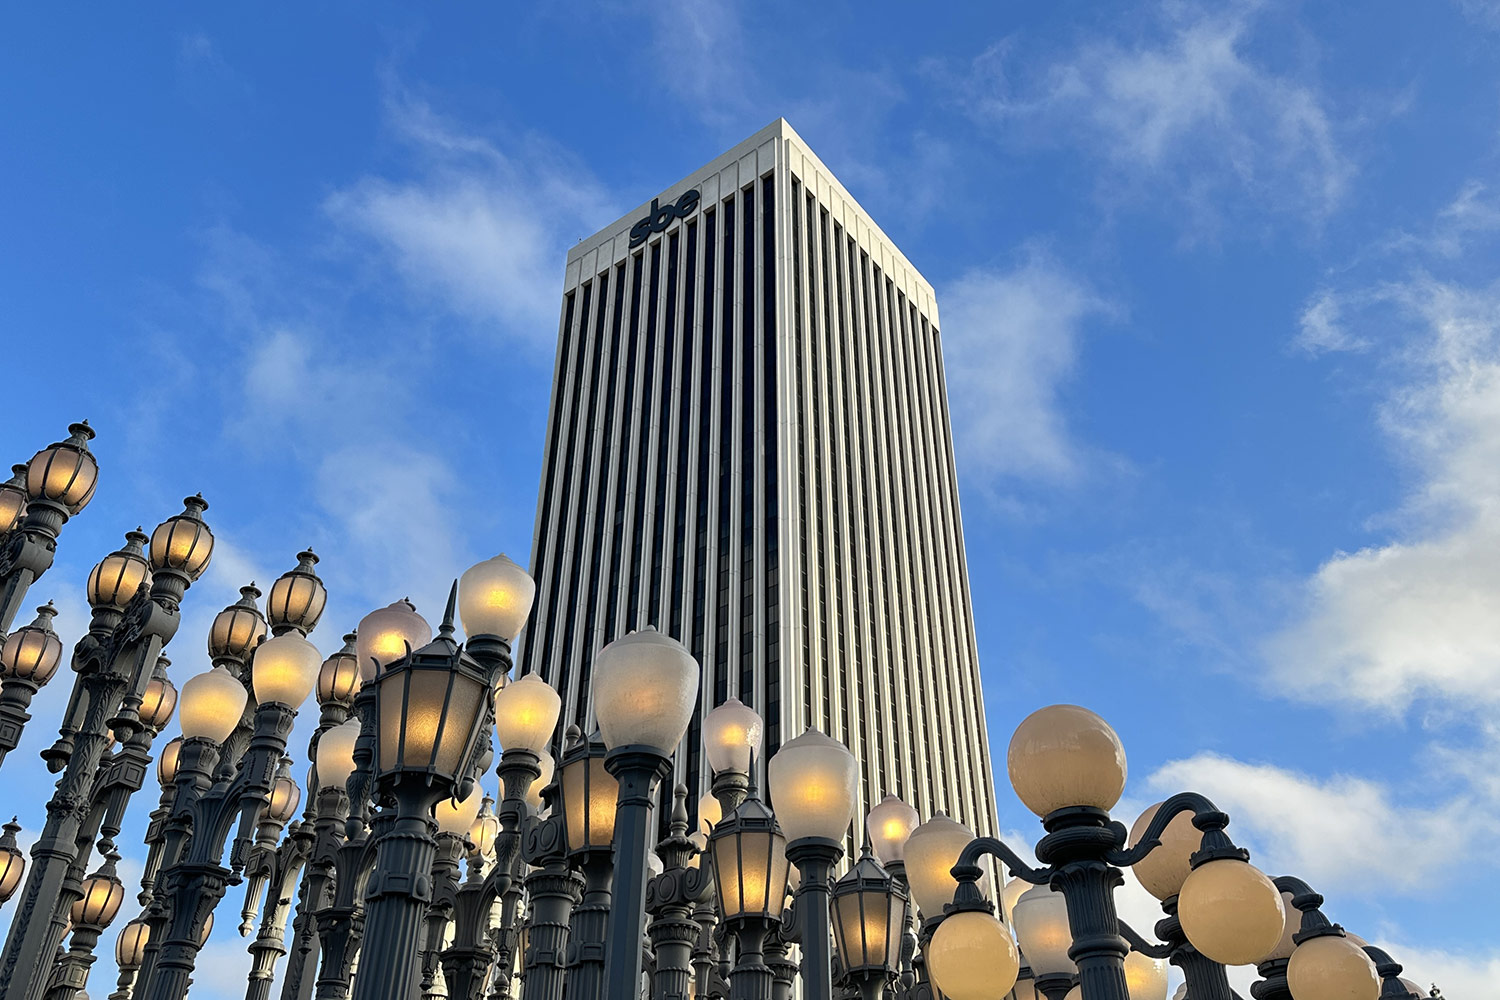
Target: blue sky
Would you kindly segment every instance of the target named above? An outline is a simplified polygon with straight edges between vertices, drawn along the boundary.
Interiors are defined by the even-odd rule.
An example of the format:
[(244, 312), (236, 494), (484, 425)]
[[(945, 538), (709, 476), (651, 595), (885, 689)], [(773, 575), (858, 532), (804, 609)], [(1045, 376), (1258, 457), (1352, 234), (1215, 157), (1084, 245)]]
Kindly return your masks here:
[[(1323, 888), (1335, 919), (1399, 952), (1413, 978), (1475, 997), (1500, 978), (1493, 838), (1500, 828), (1500, 257), (1500, 6), (1492, 0), (1420, 3), (988, 4), (920, 13), (905, 4), (673, 3), (301, 6), (238, 12), (102, 8), (67, 20), (42, 7), (13, 10), (0, 46), (0, 324), (12, 359), (2, 457), (19, 462), (84, 416), (99, 429), (100, 493), (64, 534), (57, 565), (31, 593), (58, 601), (68, 643), (85, 627), (84, 575), (129, 527), (158, 522), (201, 489), (221, 545), (171, 648), (177, 682), (203, 668), (207, 621), (250, 578), (266, 585), (311, 543), (332, 595), (315, 641), (327, 652), (366, 610), (407, 594), (435, 613), (450, 578), (493, 552), (529, 553), (565, 249), (779, 115), (789, 120), (939, 290), (991, 742), (998, 762), (1018, 720), (1055, 700), (1093, 706), (1117, 726), (1132, 761), (1123, 817), (1181, 787), (1213, 795), (1267, 871), (1299, 873)], [(5, 773), (32, 833), (50, 782), (36, 758), (67, 695), (55, 682)], [(239, 997), (247, 967), (230, 893), (194, 996)], [(1000, 771), (1001, 826), (1030, 842), (1039, 833)], [(136, 801), (125, 833), (137, 860), (150, 791)], [(1150, 908), (1131, 896), (1125, 912), (1148, 924)]]

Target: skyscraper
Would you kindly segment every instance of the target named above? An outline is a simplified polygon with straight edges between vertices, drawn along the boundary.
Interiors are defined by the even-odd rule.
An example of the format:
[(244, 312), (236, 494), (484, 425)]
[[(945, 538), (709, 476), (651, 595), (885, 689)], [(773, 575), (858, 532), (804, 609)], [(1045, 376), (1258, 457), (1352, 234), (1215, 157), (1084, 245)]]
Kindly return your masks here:
[(564, 699), (564, 723), (591, 728), (590, 671), (593, 654), (614, 638), (649, 624), (681, 640), (704, 667), (700, 710), (678, 755), (678, 776), (696, 795), (708, 787), (697, 719), (729, 696), (737, 696), (765, 717), (766, 754), (810, 726), (847, 743), (863, 766), (862, 806), (896, 793), (927, 815), (940, 810), (986, 834), (994, 832), (995, 803), (969, 593), (934, 291), (784, 120), (778, 120), (569, 251), (532, 560), (539, 591), (519, 662), (557, 687)]

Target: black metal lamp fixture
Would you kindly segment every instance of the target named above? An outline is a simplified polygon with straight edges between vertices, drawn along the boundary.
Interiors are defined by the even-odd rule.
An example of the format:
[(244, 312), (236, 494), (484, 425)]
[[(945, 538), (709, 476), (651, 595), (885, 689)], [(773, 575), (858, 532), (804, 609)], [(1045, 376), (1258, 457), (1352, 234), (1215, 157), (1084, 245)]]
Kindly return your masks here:
[(888, 984), (899, 974), (906, 919), (907, 891), (875, 857), (867, 843), (859, 860), (833, 885), (832, 898), (834, 940), (840, 957), (844, 979), (856, 987), (863, 1000), (883, 1000)]
[(772, 1000), (772, 972), (763, 959), (764, 940), (772, 925), (782, 920), (787, 894), (789, 864), (786, 853), (786, 838), (774, 813), (759, 798), (752, 770), (746, 799), (714, 827), (709, 840), (720, 917), (727, 930), (736, 936), (737, 956), (731, 975), (731, 995), (737, 1000)]

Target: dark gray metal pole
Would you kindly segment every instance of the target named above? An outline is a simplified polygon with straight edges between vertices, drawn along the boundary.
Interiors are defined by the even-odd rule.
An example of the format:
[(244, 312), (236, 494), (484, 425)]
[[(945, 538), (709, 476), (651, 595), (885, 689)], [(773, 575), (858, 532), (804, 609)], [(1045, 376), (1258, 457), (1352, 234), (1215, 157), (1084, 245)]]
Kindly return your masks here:
[(740, 921), (734, 930), (737, 947), (737, 960), (730, 977), (729, 1000), (773, 1000), (774, 977), (771, 970), (764, 962), (763, 948), (768, 929), (768, 921), (757, 918), (749, 918)]
[(418, 991), (419, 953), (425, 911), (433, 896), (429, 874), (436, 851), (436, 822), (429, 816), (436, 797), (429, 787), (410, 780), (395, 786), (397, 809), (390, 826), (376, 837), (376, 860), (366, 889), (364, 945), (353, 992), (354, 1000), (410, 1000)]
[(674, 790), (673, 809), (668, 836), (656, 847), (665, 870), (648, 884), (646, 906), (652, 917), (649, 930), (655, 957), (655, 972), (652, 985), (652, 1000), (689, 1000), (693, 953), (699, 934), (699, 926), (693, 918), (694, 905), (706, 895), (712, 883), (712, 876), (700, 867), (689, 867), (689, 863), (697, 854), (697, 847), (688, 839), (687, 788), (679, 783)]
[(606, 981), (605, 949), (611, 903), (611, 887), (613, 883), (613, 853), (606, 849), (591, 851), (582, 864), (584, 887), (581, 903), (572, 911), (567, 962), (567, 1000), (603, 1000)]
[(670, 773), (671, 759), (653, 748), (641, 746), (626, 746), (611, 750), (605, 758), (605, 767), (619, 782), (614, 838), (616, 858), (612, 891), (613, 907), (609, 916), (606, 953), (606, 969), (613, 996), (628, 998), (638, 994), (644, 967), (642, 947), (646, 882), (646, 854), (650, 849), (657, 784)]
[(523, 958), (525, 973), (522, 988), (522, 1000), (563, 1000), (571, 917), (583, 894), (583, 880), (567, 863), (560, 808), (556, 800), (558, 787), (554, 781), (543, 792), (544, 802), (554, 809), (548, 819), (528, 821), (523, 831), (520, 858), (534, 869), (526, 878), (526, 887), (531, 899), (527, 951)]
[(832, 1000), (832, 946), (830, 926), (830, 884), (833, 866), (843, 855), (843, 847), (838, 841), (808, 836), (791, 842), (786, 847), (787, 859), (798, 868), (802, 878), (796, 892), (795, 915), (802, 956), (801, 971), (804, 995), (809, 1000)]

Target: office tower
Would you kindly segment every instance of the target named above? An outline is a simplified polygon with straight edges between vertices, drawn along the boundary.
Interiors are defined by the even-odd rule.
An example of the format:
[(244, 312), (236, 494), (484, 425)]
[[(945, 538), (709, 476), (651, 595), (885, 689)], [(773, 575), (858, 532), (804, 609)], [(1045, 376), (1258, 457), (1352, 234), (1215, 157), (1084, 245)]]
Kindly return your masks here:
[(681, 640), (704, 667), (700, 710), (678, 755), (678, 776), (696, 795), (708, 787), (697, 718), (729, 696), (737, 696), (765, 717), (766, 754), (810, 726), (846, 743), (863, 765), (862, 807), (896, 793), (927, 815), (942, 810), (986, 834), (994, 832), (995, 803), (963, 543), (934, 291), (784, 120), (778, 120), (569, 251), (532, 560), (539, 591), (519, 664), (542, 674), (564, 697), (563, 723), (591, 729), (590, 666), (596, 650), (628, 631), (651, 625)]

